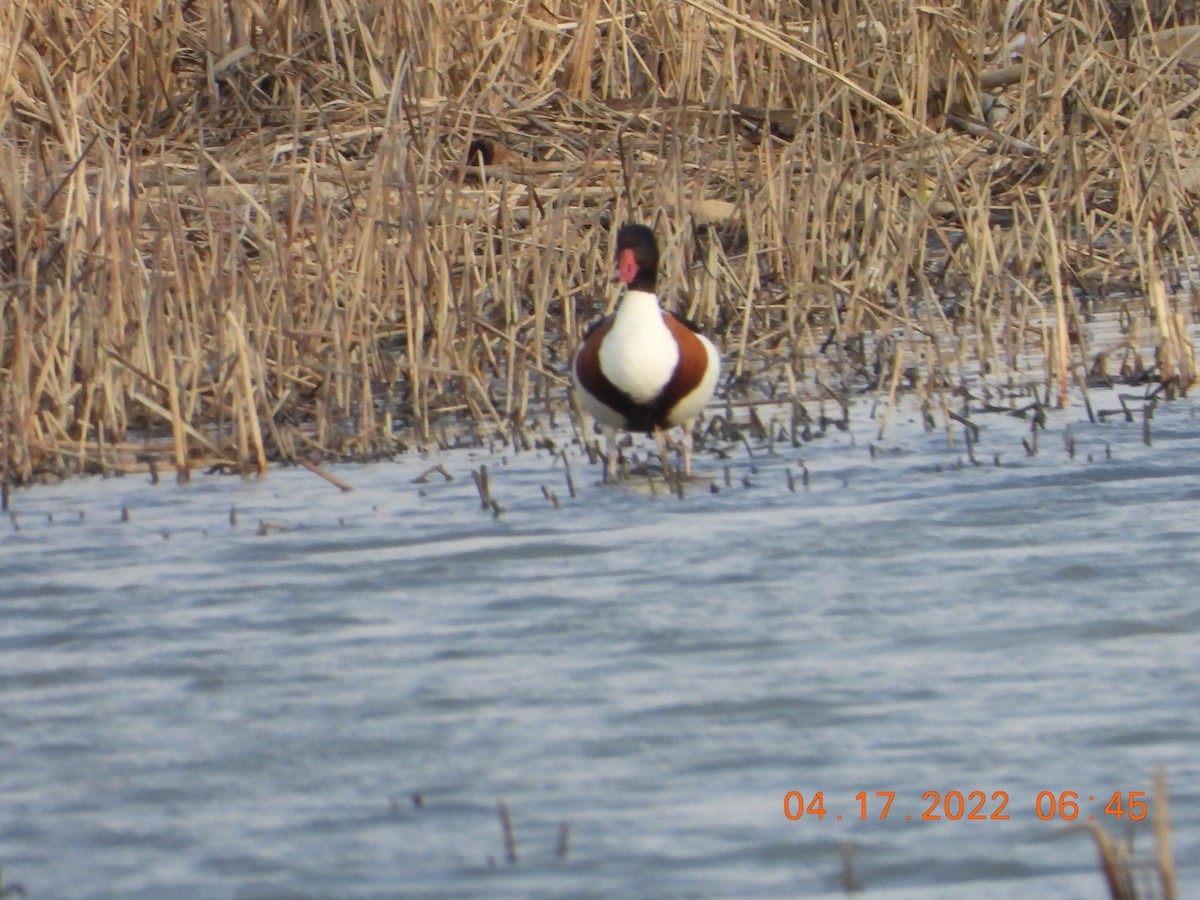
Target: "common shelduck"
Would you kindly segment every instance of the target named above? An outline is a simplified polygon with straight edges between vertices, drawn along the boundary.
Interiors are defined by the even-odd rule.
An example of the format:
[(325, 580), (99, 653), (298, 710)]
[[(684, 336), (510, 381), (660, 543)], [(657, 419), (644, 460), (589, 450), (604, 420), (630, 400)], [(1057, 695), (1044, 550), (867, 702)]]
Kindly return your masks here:
[[(687, 322), (662, 309), (655, 291), (659, 256), (653, 232), (645, 225), (629, 224), (618, 229), (616, 251), (617, 279), (628, 286), (615, 312), (590, 328), (572, 366), (573, 380), (584, 410), (596, 419), (606, 433), (605, 481), (616, 480), (617, 448), (615, 431), (621, 430), (655, 434), (664, 470), (669, 471), (664, 428), (691, 423), (711, 399), (719, 376), (720, 360), (716, 346)], [(685, 475), (691, 472), (691, 430), (686, 427), (682, 448)]]

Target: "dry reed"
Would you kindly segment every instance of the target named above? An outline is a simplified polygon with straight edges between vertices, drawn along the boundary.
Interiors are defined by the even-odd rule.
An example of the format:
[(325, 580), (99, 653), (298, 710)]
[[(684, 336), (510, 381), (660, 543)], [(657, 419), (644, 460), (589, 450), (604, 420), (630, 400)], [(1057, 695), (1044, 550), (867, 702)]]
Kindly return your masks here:
[[(726, 398), (838, 404), (845, 416), (852, 394), (871, 389), (888, 410), (903, 387), (952, 434), (949, 393), (969, 386), (989, 397), (1039, 384), (1052, 405), (1090, 376), (1158, 379), (1173, 397), (1196, 378), (1191, 340), (1200, 161), (1193, 150), (1200, 96), (1196, 3), (1186, 2), (901, 3), (896, 0), (692, 0), (676, 5), (630, 0), (279, 1), (273, 4), (13, 1), (0, 6), (0, 477), (10, 483), (128, 466), (135, 453), (157, 452), (184, 477), (198, 463), (262, 473), (270, 459), (368, 457), (435, 440), (448, 421), (519, 437), (534, 418), (564, 407), (566, 368), (585, 322), (610, 307), (611, 224), (634, 219), (654, 224), (663, 242), (665, 298), (716, 335), (726, 357)], [(1088, 320), (1103, 302), (1121, 304), (1123, 333), (1091, 347)], [(474, 140), (491, 141), (491, 165), (466, 160)]]
[(1172, 845), (1166, 774), (1160, 768), (1155, 777), (1153, 820), (1155, 840), (1154, 860), (1140, 860), (1135, 856), (1131, 836), (1111, 837), (1104, 828), (1090, 823), (1079, 828), (1091, 834), (1096, 845), (1101, 870), (1112, 900), (1175, 900), (1178, 896)]

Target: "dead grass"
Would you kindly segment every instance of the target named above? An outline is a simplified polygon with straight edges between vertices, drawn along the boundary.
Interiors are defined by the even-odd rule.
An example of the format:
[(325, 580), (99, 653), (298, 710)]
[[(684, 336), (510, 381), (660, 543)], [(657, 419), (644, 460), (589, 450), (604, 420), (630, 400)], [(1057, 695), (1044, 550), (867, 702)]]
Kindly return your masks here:
[(1103, 828), (1091, 823), (1083, 829), (1092, 834), (1099, 856), (1099, 863), (1111, 900), (1176, 900), (1178, 895), (1172, 846), (1166, 775), (1162, 769), (1156, 773), (1153, 806), (1155, 849), (1153, 860), (1139, 860), (1135, 854), (1131, 835), (1113, 837)]
[[(1090, 374), (1148, 377), (1178, 392), (1196, 377), (1191, 339), (1200, 161), (1194, 150), (1200, 83), (1195, 3), (981, 2), (969, 14), (954, 3), (692, 0), (677, 4), (589, 0), (387, 0), (278, 0), (274, 3), (17, 0), (0, 6), (0, 479), (9, 483), (120, 466), (151, 436), (182, 472), (203, 461), (255, 472), (272, 460), (384, 454), (438, 437), (447, 420), (518, 438), (531, 420), (565, 409), (566, 367), (586, 320), (610, 307), (611, 223), (652, 222), (664, 246), (665, 295), (715, 334), (725, 356), (730, 400), (840, 398), (870, 388), (890, 403), (901, 388), (944, 410), (944, 393), (965, 387), (988, 396), (1035, 381), (1052, 405)], [(1088, 317), (1105, 302), (1124, 304), (1120, 340), (1090, 346)], [(511, 153), (484, 168), (466, 165), (466, 146), (486, 137)]]

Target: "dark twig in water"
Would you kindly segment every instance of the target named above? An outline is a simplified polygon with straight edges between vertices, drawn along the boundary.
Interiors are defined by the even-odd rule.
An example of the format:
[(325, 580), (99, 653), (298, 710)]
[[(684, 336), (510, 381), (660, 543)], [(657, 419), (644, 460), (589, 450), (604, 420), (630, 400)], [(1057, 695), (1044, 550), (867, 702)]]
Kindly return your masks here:
[(861, 891), (863, 886), (853, 872), (854, 845), (846, 843), (841, 848), (842, 865), (840, 876), (841, 885), (844, 892), (848, 894), (853, 894)]
[(511, 864), (515, 864), (518, 860), (517, 846), (514, 828), (507, 804), (503, 800), (499, 800), (497, 808), (502, 832), (502, 837), (507, 861)]
[(798, 401), (793, 400), (791, 408), (791, 415), (790, 438), (793, 447), (800, 447), (802, 440), (811, 440), (811, 418), (803, 404)]
[(481, 505), (481, 509), (485, 511), (492, 507), (487, 467), (485, 463), (477, 470), (472, 470), (471, 475), (479, 494)]
[(1122, 395), (1118, 393), (1118, 400), (1124, 413), (1125, 417), (1127, 423), (1132, 423), (1134, 420), (1133, 413), (1126, 402), (1126, 398)]
[(977, 432), (967, 428), (964, 433), (965, 437), (966, 450), (968, 458), (973, 465), (977, 466), (981, 465), (975, 454), (975, 448), (977, 441)]
[(542, 496), (548, 501), (557, 509), (561, 507), (560, 501), (557, 495), (550, 489), (544, 485), (541, 488)]
[(967, 429), (968, 441), (976, 443), (979, 439), (979, 426), (964, 416), (951, 410), (947, 410), (946, 413), (949, 418), (961, 424)]
[(1038, 418), (1036, 414), (1031, 423), (1030, 438), (1028, 439), (1023, 438), (1022, 442), (1029, 457), (1036, 457), (1038, 454)]
[(1097, 420), (1095, 412), (1091, 403), (1090, 398), (1086, 390), (1086, 385), (1084, 385), (1082, 396), (1088, 418), (1090, 423), (1095, 424)]
[(745, 448), (747, 456), (752, 459), (755, 458), (755, 453), (746, 434), (740, 432), (738, 436)]
[(442, 475), (444, 480), (448, 482), (453, 480), (453, 476), (448, 471), (443, 464), (440, 463), (427, 469), (417, 477), (413, 479), (412, 483), (419, 484), (423, 484), (428, 482), (431, 475), (435, 473)]
[(768, 438), (769, 431), (763, 422), (756, 407), (752, 405), (749, 409), (749, 430), (752, 437), (756, 440), (763, 440)]
[(560, 454), (563, 462), (566, 482), (569, 497), (573, 499), (576, 497), (576, 490), (571, 469), (565, 448)]
[(556, 849), (556, 855), (561, 860), (566, 860), (569, 854), (570, 844), (570, 823), (565, 821), (559, 825)]
[(532, 449), (532, 445), (524, 429), (524, 424), (521, 416), (514, 416), (512, 423), (512, 429), (511, 444), (516, 452), (527, 451)]
[(22, 883), (14, 883), (10, 885), (4, 885), (3, 870), (0, 866), (0, 899), (19, 896), (26, 896), (27, 892)]

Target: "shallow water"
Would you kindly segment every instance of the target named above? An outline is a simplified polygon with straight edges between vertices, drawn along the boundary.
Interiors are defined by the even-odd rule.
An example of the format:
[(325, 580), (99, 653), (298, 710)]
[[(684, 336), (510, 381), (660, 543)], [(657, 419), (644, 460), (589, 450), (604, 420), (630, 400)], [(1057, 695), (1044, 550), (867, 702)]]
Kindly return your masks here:
[[(1200, 806), (1197, 794), (1200, 682), (1199, 421), (1185, 400), (1156, 411), (1153, 447), (1143, 446), (1141, 424), (1089, 425), (1079, 408), (1053, 414), (1036, 458), (1020, 447), (1028, 422), (986, 415), (975, 467), (960, 443), (901, 419), (880, 442), (864, 407), (854, 410), (851, 432), (832, 431), (799, 450), (734, 449), (729, 462), (699, 461), (723, 489), (693, 489), (685, 499), (596, 486), (597, 470), (571, 455), (579, 496), (569, 499), (561, 461), (544, 452), (509, 455), (457, 451), (335, 471), (358, 489), (345, 495), (305, 470), (275, 470), (259, 482), (208, 475), (187, 486), (149, 485), (143, 476), (73, 482), (14, 494), (15, 520), (0, 536), (0, 867), (32, 897), (765, 897), (840, 895), (844, 847), (868, 897), (1106, 897), (1091, 838), (1036, 815), (1038, 793), (1077, 792), (1081, 815), (1122, 834), (1128, 825), (1102, 812), (1113, 793), (1152, 792), (1155, 770), (1166, 769), (1182, 897), (1200, 885)], [(487, 463), (502, 516), (481, 512), (470, 469)], [(822, 793), (826, 816), (784, 817), (787, 792)], [(502, 798), (512, 813), (518, 862), (507, 862), (496, 808)], [(456, 477), (417, 486), (412, 479), (438, 461)], [(1150, 818), (1133, 826), (1139, 855), (1152, 853)], [(957, 791), (981, 818), (955, 820)], [(1070, 460), (1060, 435), (1069, 423), (1078, 449)], [(942, 819), (921, 821), (936, 790)], [(565, 859), (555, 851), (562, 822), (570, 834)], [(542, 497), (543, 484), (563, 500), (556, 510)], [(878, 791), (895, 793), (886, 821)]]

